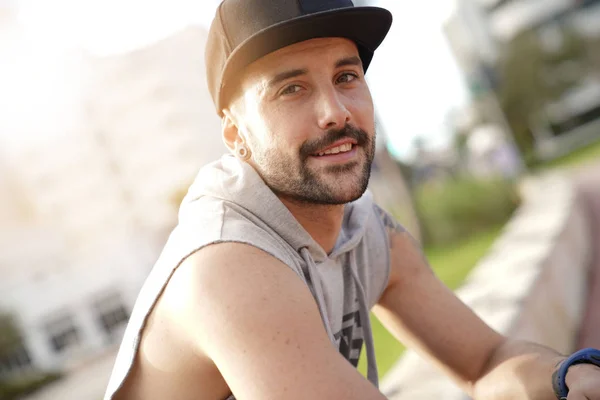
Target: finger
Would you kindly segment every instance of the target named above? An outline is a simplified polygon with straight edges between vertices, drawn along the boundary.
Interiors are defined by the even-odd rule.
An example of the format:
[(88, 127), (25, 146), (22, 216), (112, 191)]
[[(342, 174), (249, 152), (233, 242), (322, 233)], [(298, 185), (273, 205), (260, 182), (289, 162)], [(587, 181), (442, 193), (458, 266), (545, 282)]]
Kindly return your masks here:
[(576, 391), (570, 391), (567, 397), (567, 400), (590, 400), (590, 399), (580, 392)]

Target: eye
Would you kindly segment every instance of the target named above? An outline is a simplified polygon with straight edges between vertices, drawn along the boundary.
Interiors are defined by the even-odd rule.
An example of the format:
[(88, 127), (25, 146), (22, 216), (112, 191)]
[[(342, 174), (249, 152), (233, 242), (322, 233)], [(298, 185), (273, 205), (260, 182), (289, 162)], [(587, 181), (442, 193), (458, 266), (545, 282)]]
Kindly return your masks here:
[(353, 81), (358, 79), (358, 75), (355, 73), (346, 72), (346, 73), (341, 74), (337, 79), (337, 83), (348, 83), (353, 82)]
[(299, 85), (290, 85), (283, 89), (280, 93), (280, 95), (288, 95), (293, 94), (298, 92), (303, 88)]

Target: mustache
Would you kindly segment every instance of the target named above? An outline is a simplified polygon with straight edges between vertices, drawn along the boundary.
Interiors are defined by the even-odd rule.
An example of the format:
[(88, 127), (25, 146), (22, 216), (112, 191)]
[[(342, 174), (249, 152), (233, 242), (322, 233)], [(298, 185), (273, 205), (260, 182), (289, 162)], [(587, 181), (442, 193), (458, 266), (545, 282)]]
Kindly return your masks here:
[(371, 142), (367, 132), (357, 127), (350, 125), (346, 125), (340, 129), (334, 129), (327, 131), (325, 135), (319, 138), (309, 142), (305, 142), (300, 148), (300, 155), (304, 161), (322, 149), (330, 146), (340, 140), (348, 138), (356, 141), (358, 146), (365, 146)]

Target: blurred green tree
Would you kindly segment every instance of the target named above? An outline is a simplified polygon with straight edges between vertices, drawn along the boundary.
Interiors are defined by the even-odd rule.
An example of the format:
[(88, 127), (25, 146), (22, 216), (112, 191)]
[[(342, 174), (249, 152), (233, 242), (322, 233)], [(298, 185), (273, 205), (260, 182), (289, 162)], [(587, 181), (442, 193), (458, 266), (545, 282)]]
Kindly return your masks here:
[[(13, 376), (9, 375), (0, 375), (0, 400), (18, 400), (63, 377), (62, 373), (58, 371), (39, 371), (35, 369), (31, 369)], [(4, 311), (0, 311), (0, 362), (14, 356), (15, 352), (22, 348), (23, 344), (22, 333), (13, 315)]]
[(525, 156), (527, 163), (533, 162), (534, 137), (532, 130), (532, 122), (538, 118), (547, 104), (557, 99), (576, 83), (581, 74), (571, 79), (561, 73), (561, 67), (567, 62), (574, 62), (583, 67), (587, 65), (586, 54), (586, 43), (577, 33), (565, 27), (560, 27), (562, 42), (558, 48), (550, 50), (544, 48), (539, 31), (531, 30), (521, 33), (506, 45), (502, 52), (497, 68), (500, 78), (498, 93), (500, 104), (514, 133), (516, 142)]
[(22, 340), (20, 332), (18, 327), (15, 321), (13, 316), (9, 314), (4, 312), (0, 312), (0, 360), (6, 357), (18, 346), (22, 344)]

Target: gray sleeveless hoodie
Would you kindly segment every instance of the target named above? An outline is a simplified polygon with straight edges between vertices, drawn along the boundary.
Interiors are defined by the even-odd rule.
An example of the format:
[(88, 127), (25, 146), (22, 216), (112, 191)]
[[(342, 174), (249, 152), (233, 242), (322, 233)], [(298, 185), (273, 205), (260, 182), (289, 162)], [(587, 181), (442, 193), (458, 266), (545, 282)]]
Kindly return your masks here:
[(366, 348), (368, 363), (368, 379), (378, 387), (378, 377), (369, 314), (369, 309), (376, 304), (387, 284), (389, 276), (389, 251), (387, 235), (381, 216), (382, 211), (373, 202), (371, 194), (367, 191), (361, 198), (345, 206), (345, 215), (341, 232), (333, 251), (328, 255), (312, 238), (268, 187), (252, 167), (227, 154), (219, 160), (201, 169), (182, 204), (179, 214), (179, 223), (172, 233), (162, 253), (143, 286), (135, 305), (122, 342), (104, 399), (111, 400), (125, 380), (134, 363), (146, 320), (174, 271), (187, 256), (207, 245), (224, 242), (237, 242), (252, 245), (270, 254), (292, 269), (309, 288), (319, 308), (325, 329), (333, 346), (356, 367), (363, 342)]

